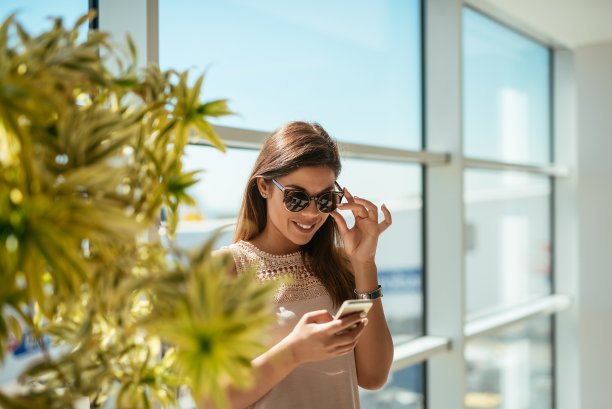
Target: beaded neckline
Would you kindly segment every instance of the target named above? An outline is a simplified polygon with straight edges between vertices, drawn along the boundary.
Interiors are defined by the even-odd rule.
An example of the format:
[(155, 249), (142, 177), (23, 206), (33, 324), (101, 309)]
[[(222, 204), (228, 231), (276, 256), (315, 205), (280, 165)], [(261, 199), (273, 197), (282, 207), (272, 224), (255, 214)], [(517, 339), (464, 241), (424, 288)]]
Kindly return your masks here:
[(302, 252), (301, 250), (294, 252), (286, 254), (281, 255), (277, 255), (266, 252), (260, 249), (252, 243), (242, 240), (240, 240), (237, 244), (247, 247), (255, 253), (262, 257), (269, 258), (273, 258), (280, 259), (284, 258), (288, 259), (293, 258), (297, 258), (297, 257), (301, 258)]
[(302, 251), (281, 255), (276, 255), (263, 251), (251, 243), (241, 240), (229, 246), (236, 264), (236, 270), (238, 274), (246, 271), (255, 263), (257, 280), (263, 282), (288, 277), (292, 279), (280, 285), (274, 297), (275, 303), (285, 303), (309, 299), (328, 294), (326, 289), (319, 279), (314, 275), (308, 266), (308, 262), (304, 260)]

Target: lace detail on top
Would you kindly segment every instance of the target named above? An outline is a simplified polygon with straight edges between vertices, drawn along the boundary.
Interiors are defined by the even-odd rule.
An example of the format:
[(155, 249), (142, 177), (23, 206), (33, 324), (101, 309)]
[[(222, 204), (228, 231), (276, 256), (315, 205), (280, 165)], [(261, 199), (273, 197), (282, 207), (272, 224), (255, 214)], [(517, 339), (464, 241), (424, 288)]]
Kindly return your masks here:
[(255, 263), (257, 270), (256, 276), (259, 281), (275, 280), (289, 278), (289, 282), (281, 284), (274, 298), (274, 302), (279, 304), (314, 298), (329, 294), (321, 282), (304, 264), (301, 252), (296, 252), (285, 255), (274, 255), (261, 250), (250, 243), (243, 241), (239, 241), (228, 246), (232, 253), (236, 264), (236, 269), (238, 274), (242, 273)]

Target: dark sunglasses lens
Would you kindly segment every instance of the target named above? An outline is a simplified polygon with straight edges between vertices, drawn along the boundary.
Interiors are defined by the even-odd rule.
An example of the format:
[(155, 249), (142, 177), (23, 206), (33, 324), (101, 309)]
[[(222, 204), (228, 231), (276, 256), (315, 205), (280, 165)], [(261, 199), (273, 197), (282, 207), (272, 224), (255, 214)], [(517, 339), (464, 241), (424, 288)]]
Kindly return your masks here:
[(335, 210), (340, 202), (341, 198), (339, 194), (334, 192), (328, 192), (330, 193), (325, 193), (320, 196), (317, 201), (317, 207), (321, 212), (325, 213), (329, 213)]
[(284, 203), (287, 209), (292, 212), (298, 212), (306, 208), (310, 202), (310, 198), (305, 192), (293, 191), (287, 191), (284, 197)]

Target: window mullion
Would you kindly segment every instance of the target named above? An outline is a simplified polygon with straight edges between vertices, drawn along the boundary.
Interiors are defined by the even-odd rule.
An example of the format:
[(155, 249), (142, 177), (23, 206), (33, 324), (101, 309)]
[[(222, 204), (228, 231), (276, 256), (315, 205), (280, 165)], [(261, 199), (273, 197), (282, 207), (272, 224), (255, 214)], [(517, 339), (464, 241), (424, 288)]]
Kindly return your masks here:
[(425, 3), (424, 21), (426, 50), (425, 55), (425, 108), (426, 150), (449, 152), (454, 160), (444, 167), (427, 167), (424, 190), (425, 204), (425, 238), (426, 254), (425, 258), (426, 334), (447, 337), (452, 340), (452, 349), (447, 353), (434, 356), (428, 360), (426, 383), (427, 409), (443, 409), (463, 407), (466, 385), (464, 346), (465, 289), (463, 202), (463, 183), (461, 103), (461, 24), (462, 2), (458, 0), (432, 0)]

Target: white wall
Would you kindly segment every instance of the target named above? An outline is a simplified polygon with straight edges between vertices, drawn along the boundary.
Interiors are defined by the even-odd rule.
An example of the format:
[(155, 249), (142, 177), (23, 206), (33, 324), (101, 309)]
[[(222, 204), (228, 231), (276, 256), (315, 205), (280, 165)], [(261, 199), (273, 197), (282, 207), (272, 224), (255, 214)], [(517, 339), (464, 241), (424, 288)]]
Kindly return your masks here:
[(577, 206), (579, 225), (578, 327), (579, 331), (579, 343), (578, 347), (580, 379), (580, 408), (584, 409), (612, 407), (612, 303), (612, 42), (582, 47), (575, 50), (575, 59), (577, 102), (577, 147), (578, 151), (577, 188)]

